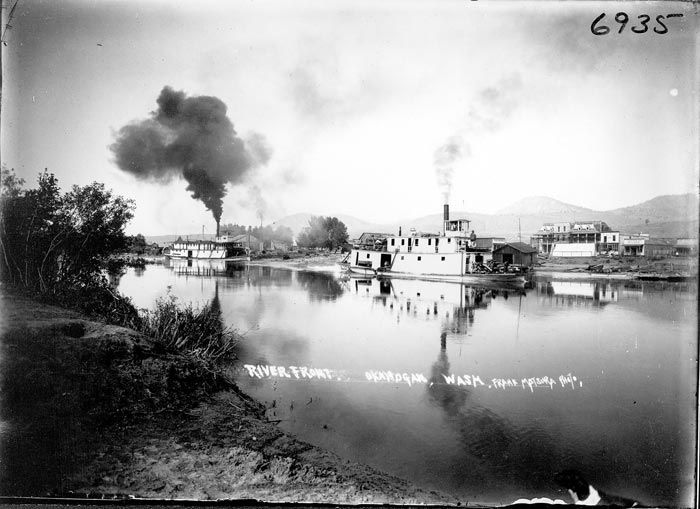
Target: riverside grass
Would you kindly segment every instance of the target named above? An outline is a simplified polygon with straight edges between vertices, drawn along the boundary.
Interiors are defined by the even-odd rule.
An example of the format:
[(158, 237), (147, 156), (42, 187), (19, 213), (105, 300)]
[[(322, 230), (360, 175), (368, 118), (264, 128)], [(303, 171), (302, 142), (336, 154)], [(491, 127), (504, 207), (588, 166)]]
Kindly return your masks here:
[(157, 299), (155, 306), (152, 310), (141, 310), (139, 314), (141, 319), (138, 329), (168, 350), (181, 352), (204, 361), (216, 361), (234, 357), (234, 352), (241, 335), (236, 330), (224, 325), (218, 300), (214, 298), (211, 302), (201, 307), (196, 307), (191, 304), (181, 305), (173, 295), (168, 296)]

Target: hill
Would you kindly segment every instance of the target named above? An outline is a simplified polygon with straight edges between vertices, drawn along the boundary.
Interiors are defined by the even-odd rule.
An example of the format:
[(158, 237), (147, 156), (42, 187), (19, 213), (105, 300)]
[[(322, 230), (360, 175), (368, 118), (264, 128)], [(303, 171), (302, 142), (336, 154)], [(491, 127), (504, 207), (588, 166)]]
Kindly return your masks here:
[[(481, 236), (501, 236), (509, 240), (518, 240), (520, 227), (521, 237), (525, 241), (546, 222), (585, 220), (603, 220), (612, 228), (624, 234), (644, 232), (656, 237), (697, 237), (698, 227), (698, 195), (688, 194), (659, 196), (638, 204), (606, 211), (598, 211), (570, 204), (544, 196), (527, 197), (499, 210), (497, 214), (483, 214), (464, 211), (451, 210), (451, 218), (463, 217), (471, 220), (471, 227)], [(422, 232), (440, 232), (442, 228), (442, 212), (416, 218), (409, 218), (393, 223), (373, 223), (352, 216), (341, 214), (334, 215), (346, 225), (350, 238), (357, 238), (364, 232), (397, 232), (400, 226), (405, 233), (412, 228)], [(279, 219), (273, 224), (288, 226), (297, 235), (307, 224), (313, 214), (299, 213)], [(146, 236), (148, 242), (157, 242), (162, 245), (169, 243), (176, 239), (178, 235)], [(203, 234), (191, 234), (190, 239), (201, 239)]]
[(530, 215), (534, 216), (555, 214), (564, 216), (575, 215), (581, 217), (594, 212), (590, 209), (562, 202), (552, 198), (544, 196), (533, 196), (524, 198), (512, 204), (497, 211), (497, 215)]

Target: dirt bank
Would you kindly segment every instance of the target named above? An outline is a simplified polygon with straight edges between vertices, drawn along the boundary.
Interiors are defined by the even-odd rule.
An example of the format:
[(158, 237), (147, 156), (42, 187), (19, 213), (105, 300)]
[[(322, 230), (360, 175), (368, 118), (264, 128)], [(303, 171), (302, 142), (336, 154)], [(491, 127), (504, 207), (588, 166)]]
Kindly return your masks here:
[(698, 269), (697, 258), (668, 257), (659, 259), (651, 259), (643, 257), (601, 257), (569, 258), (560, 258), (556, 257), (540, 258), (534, 270), (536, 274), (546, 275), (552, 277), (569, 277), (579, 279), (635, 279), (639, 277), (651, 277), (656, 276), (660, 278), (683, 276), (697, 279)]
[(371, 468), (342, 460), (333, 454), (292, 438), (264, 419), (264, 407), (240, 392), (235, 384), (192, 360), (158, 350), (150, 340), (131, 330), (91, 321), (73, 312), (6, 295), (0, 298), (3, 336), (0, 345), (0, 393), (2, 413), (0, 423), (0, 495), (99, 495), (111, 494), (184, 499), (254, 499), (281, 502), (410, 503), (451, 503), (457, 500), (417, 488), (400, 479), (379, 472)]
[(323, 253), (303, 254), (291, 253), (286, 259), (282, 256), (269, 257), (253, 259), (249, 262), (249, 265), (260, 265), (269, 266), (277, 268), (285, 268), (293, 270), (305, 270), (321, 272), (336, 272), (340, 271), (339, 263), (346, 257), (347, 253)]

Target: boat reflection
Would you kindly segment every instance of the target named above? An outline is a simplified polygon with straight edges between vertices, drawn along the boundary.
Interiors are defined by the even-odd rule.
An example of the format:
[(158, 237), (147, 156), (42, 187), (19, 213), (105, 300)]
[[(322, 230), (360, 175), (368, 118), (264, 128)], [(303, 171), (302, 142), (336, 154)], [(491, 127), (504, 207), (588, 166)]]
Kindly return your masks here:
[(476, 286), (459, 283), (431, 282), (418, 280), (384, 279), (371, 278), (367, 279), (354, 278), (345, 282), (345, 288), (357, 296), (371, 298), (373, 306), (380, 306), (392, 313), (396, 311), (398, 322), (403, 317), (418, 319), (434, 319), (443, 321), (442, 330), (455, 334), (466, 334), (468, 327), (474, 324), (476, 309), (487, 309), (493, 300), (497, 298), (507, 299), (511, 296), (523, 297), (525, 289), (511, 286), (494, 287)]
[(444, 330), (440, 335), (440, 347), (437, 359), (431, 366), (429, 382), (426, 386), (429, 401), (443, 412), (445, 420), (460, 436), (459, 442), (467, 454), (462, 461), (461, 470), (469, 472), (471, 477), (475, 478), (508, 480), (512, 489), (527, 492), (535, 486), (553, 497), (558, 489), (552, 480), (553, 473), (563, 465), (569, 464), (567, 452), (558, 450), (552, 437), (536, 422), (526, 426), (517, 425), (496, 411), (480, 403), (481, 398), (474, 398), (473, 394), (481, 384), (489, 384), (488, 380), (472, 376), (465, 386), (447, 382), (448, 377), (453, 376), (448, 355), (448, 334)]
[(170, 268), (178, 275), (208, 277), (221, 276), (226, 276), (239, 271), (245, 270), (246, 267), (245, 262), (221, 260), (195, 259), (166, 258), (164, 262), (164, 266)]
[(540, 299), (555, 307), (573, 307), (571, 306), (584, 307), (590, 306), (597, 307), (602, 307), (614, 302), (618, 301), (620, 297), (619, 284), (603, 282), (559, 281), (539, 281), (535, 283), (535, 291)]

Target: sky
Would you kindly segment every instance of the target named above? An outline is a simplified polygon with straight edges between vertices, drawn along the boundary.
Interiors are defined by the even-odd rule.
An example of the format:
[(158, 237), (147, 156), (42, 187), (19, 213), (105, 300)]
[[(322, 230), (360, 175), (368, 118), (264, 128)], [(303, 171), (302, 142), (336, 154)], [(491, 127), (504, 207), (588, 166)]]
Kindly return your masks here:
[[(639, 203), (658, 195), (698, 192), (698, 114), (697, 15), (691, 2), (505, 2), (436, 0), (202, 1), (59, 1), (20, 0), (3, 46), (2, 163), (32, 184), (44, 167), (56, 174), (63, 189), (96, 181), (135, 201), (135, 216), (127, 231), (151, 235), (214, 232), (212, 213), (186, 189), (188, 184), (176, 171), (167, 178), (139, 178), (118, 166), (112, 146), (124, 126), (153, 121), (160, 93), (166, 85), (188, 97), (213, 96), (223, 101), (237, 137), (249, 148), (252, 138), (263, 140), (270, 154), (226, 184), (222, 223), (267, 224), (294, 213), (346, 214), (379, 224), (440, 212), (445, 199), (457, 210), (490, 214), (524, 197), (538, 194), (601, 211)], [(602, 12), (612, 31), (602, 37), (591, 34), (590, 25)], [(656, 15), (684, 14), (664, 21), (668, 33), (654, 34)], [(644, 34), (630, 31), (644, 13), (652, 17)], [(622, 10), (631, 18), (620, 34), (613, 17)]]

